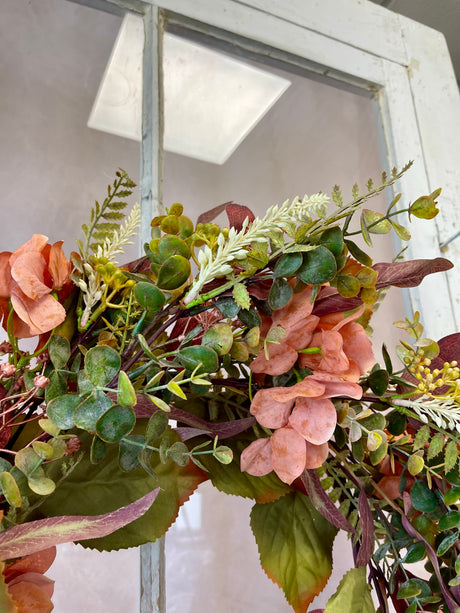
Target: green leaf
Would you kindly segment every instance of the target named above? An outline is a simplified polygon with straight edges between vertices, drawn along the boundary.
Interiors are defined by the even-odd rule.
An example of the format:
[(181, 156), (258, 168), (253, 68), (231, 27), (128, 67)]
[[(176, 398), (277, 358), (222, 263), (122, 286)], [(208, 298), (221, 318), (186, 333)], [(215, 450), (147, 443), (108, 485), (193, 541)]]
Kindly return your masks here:
[(335, 275), (337, 270), (334, 256), (326, 247), (320, 246), (315, 249), (303, 254), (303, 263), (295, 275), (303, 282), (307, 284), (321, 284), (330, 281)]
[(2, 492), (7, 501), (11, 506), (16, 508), (21, 507), (22, 501), (20, 491), (15, 479), (13, 475), (9, 472), (4, 471), (0, 475), (0, 484)]
[(168, 424), (168, 418), (165, 412), (161, 411), (156, 411), (150, 418), (148, 422), (145, 434), (146, 443), (149, 444), (153, 441), (159, 438), (164, 432)]
[(442, 531), (460, 527), (460, 511), (456, 510), (453, 510), (442, 516), (439, 522), (438, 526), (440, 531)]
[(134, 387), (125, 371), (120, 371), (118, 378), (118, 393), (117, 400), (118, 404), (124, 407), (131, 407), (135, 405), (137, 401), (136, 397), (136, 393)]
[(113, 404), (103, 391), (99, 390), (95, 390), (91, 395), (78, 405), (74, 413), (74, 421), (76, 426), (94, 434), (96, 428), (96, 424), (98, 420)]
[(383, 369), (379, 369), (374, 371), (369, 375), (368, 380), (369, 385), (374, 393), (378, 396), (382, 396), (385, 392), (387, 388), (389, 381), (389, 376), (387, 371)]
[(426, 545), (423, 541), (419, 541), (408, 547), (406, 555), (403, 560), (404, 563), (413, 563), (417, 562), (421, 560), (425, 557), (426, 553)]
[(403, 434), (406, 429), (407, 425), (407, 419), (405, 415), (401, 413), (396, 409), (387, 415), (388, 422), (387, 427), (388, 430), (392, 435), (397, 436)]
[(172, 235), (166, 235), (161, 238), (158, 244), (158, 252), (162, 260), (164, 261), (170, 257), (176, 255), (178, 255), (188, 259), (192, 256), (189, 248), (185, 242), (180, 238), (176, 236)]
[(165, 401), (158, 397), (150, 394), (147, 394), (148, 398), (159, 408), (164, 412), (167, 413), (171, 411), (171, 408)]
[(365, 266), (372, 267), (373, 262), (371, 257), (363, 251), (351, 240), (345, 239), (345, 243), (349, 250), (352, 256), (359, 262)]
[(437, 433), (432, 438), (429, 446), (427, 456), (429, 460), (437, 456), (442, 450), (445, 442), (443, 433)]
[(414, 451), (423, 448), (427, 444), (430, 439), (430, 429), (428, 425), (423, 425), (417, 432), (414, 439), (413, 447)]
[(55, 483), (50, 479), (46, 477), (42, 476), (35, 476), (35, 475), (28, 478), (28, 484), (31, 490), (35, 493), (43, 496), (47, 496), (54, 492), (56, 487)]
[(411, 475), (414, 476), (418, 474), (424, 469), (425, 463), (423, 457), (417, 454), (413, 454), (408, 458), (407, 467), (408, 470)]
[(125, 436), (130, 433), (133, 428), (136, 421), (136, 417), (133, 409), (128, 407), (115, 405), (103, 414), (98, 420), (96, 424), (96, 434), (101, 440), (110, 443), (119, 441)]
[(244, 325), (248, 327), (248, 328), (259, 327), (261, 326), (261, 318), (255, 309), (251, 308), (248, 310), (240, 309), (238, 312), (238, 317)]
[(287, 281), (284, 278), (280, 277), (279, 278), (275, 278), (270, 289), (268, 300), (270, 306), (273, 310), (277, 310), (283, 308), (289, 301), (293, 295), (293, 291), (291, 287)]
[(372, 465), (375, 466), (381, 462), (387, 454), (388, 448), (388, 444), (385, 440), (376, 450), (370, 451), (369, 455)]
[(449, 506), (450, 505), (455, 504), (460, 498), (460, 487), (456, 486), (455, 486), (450, 489), (444, 494), (444, 503)]
[(361, 289), (361, 283), (354, 276), (346, 275), (338, 275), (336, 282), (337, 286), (337, 290), (342, 297), (348, 298), (353, 297), (358, 295)]
[(15, 466), (23, 473), (28, 477), (34, 473), (41, 464), (42, 460), (38, 454), (30, 447), (26, 447), (17, 452), (15, 456)]
[(120, 442), (119, 449), (119, 465), (123, 471), (128, 472), (135, 470), (139, 465), (139, 455), (144, 448), (145, 442), (145, 437), (136, 435), (125, 436)]
[(187, 446), (181, 441), (177, 441), (170, 446), (167, 451), (166, 456), (171, 459), (177, 464), (182, 467), (186, 467), (189, 462), (189, 454)]
[(207, 346), (215, 350), (218, 355), (226, 355), (230, 350), (233, 343), (233, 335), (231, 326), (226, 323), (217, 323), (208, 329), (204, 334), (202, 340), (202, 345)]
[(240, 307), (233, 298), (229, 297), (222, 297), (216, 301), (215, 305), (219, 310), (224, 317), (231, 318), (235, 317), (238, 313)]
[(75, 427), (74, 418), (74, 414), (76, 407), (82, 402), (82, 396), (70, 394), (65, 394), (54, 399), (47, 405), (47, 415), (53, 424), (60, 429), (65, 430)]
[(315, 510), (307, 496), (297, 492), (293, 492), (273, 502), (262, 504), (256, 503), (251, 512), (251, 527), (257, 542), (262, 566), (269, 577), (282, 588), (288, 601), (296, 613), (304, 613), (317, 594), (321, 591), (327, 582), (332, 570), (332, 546), (337, 530)]
[(333, 255), (337, 257), (341, 255), (343, 248), (344, 244), (342, 232), (341, 228), (337, 226), (329, 228), (322, 233), (320, 240), (321, 244), (329, 250)]
[(438, 499), (433, 491), (429, 489), (427, 485), (422, 481), (416, 481), (411, 490), (410, 493), (411, 500), (414, 508), (420, 511), (428, 513), (433, 511), (437, 508), (439, 503)]
[(50, 374), (48, 386), (45, 389), (45, 401), (48, 403), (55, 398), (67, 392), (67, 380), (66, 376), (59, 372), (55, 371)]
[(236, 304), (241, 308), (245, 310), (249, 309), (251, 305), (251, 301), (249, 293), (246, 287), (243, 283), (235, 283), (232, 293), (234, 299)]
[(65, 338), (59, 335), (54, 334), (51, 339), (48, 348), (50, 359), (55, 369), (63, 369), (67, 362), (70, 357), (70, 345), (69, 341)]
[(167, 388), (170, 392), (179, 397), (186, 400), (187, 396), (186, 395), (180, 387), (175, 381), (169, 381), (167, 384)]
[(459, 536), (458, 531), (456, 533), (449, 535), (442, 539), (437, 548), (436, 552), (439, 557), (443, 556), (451, 547), (457, 543)]
[(105, 456), (106, 450), (106, 446), (104, 442), (95, 435), (92, 440), (90, 451), (90, 460), (92, 464), (97, 464), (103, 460)]
[[(89, 435), (82, 433), (82, 450), (85, 452), (82, 459), (51, 496), (45, 499), (39, 510), (47, 516), (64, 515), (94, 515), (108, 512), (136, 500), (155, 488), (161, 487), (154, 505), (140, 519), (102, 539), (86, 541), (82, 545), (103, 550), (107, 550), (138, 546), (147, 542), (152, 542), (164, 534), (176, 517), (180, 506), (185, 502), (200, 483), (207, 478), (193, 463), (185, 467), (180, 467), (170, 460), (161, 465), (156, 454), (152, 454), (151, 465), (158, 478), (154, 479), (140, 467), (130, 472), (123, 472), (118, 466), (117, 445), (107, 446), (107, 455), (104, 461), (96, 465), (90, 464), (88, 455), (91, 439)], [(140, 420), (136, 428), (138, 432), (145, 431), (145, 420)], [(59, 461), (49, 466), (59, 475)], [(178, 437), (171, 432), (170, 436), (178, 440)]]
[(213, 456), (222, 464), (227, 465), (231, 463), (233, 459), (233, 453), (231, 449), (227, 446), (219, 446), (213, 451)]
[(389, 220), (385, 218), (385, 215), (368, 209), (363, 209), (361, 216), (361, 221), (365, 226), (368, 232), (374, 234), (385, 234), (391, 231), (392, 226)]
[(53, 447), (48, 443), (41, 441), (35, 441), (32, 443), (32, 447), (39, 457), (45, 460), (50, 460), (53, 456)]
[(118, 352), (107, 346), (103, 345), (99, 345), (88, 350), (85, 357), (84, 366), (86, 375), (93, 385), (100, 387), (106, 386), (119, 372), (121, 364), (121, 358)]
[(432, 219), (438, 214), (439, 210), (436, 206), (435, 197), (434, 199), (431, 194), (430, 196), (422, 196), (415, 201), (409, 208), (409, 215), (413, 215), (418, 218), (423, 219)]
[(194, 345), (181, 349), (178, 353), (178, 358), (180, 362), (187, 370), (194, 371), (198, 367), (200, 367), (195, 374), (204, 373), (213, 373), (217, 371), (219, 367), (219, 362), (217, 354), (213, 349), (205, 346)]
[(447, 444), (445, 450), (445, 471), (448, 472), (454, 468), (457, 462), (458, 458), (458, 450), (457, 443), (451, 440)]
[(422, 593), (422, 588), (419, 583), (416, 579), (410, 579), (403, 583), (400, 587), (397, 594), (397, 599), (406, 599), (417, 596)]
[(175, 255), (168, 258), (162, 265), (158, 273), (157, 284), (159, 288), (167, 290), (177, 289), (186, 282), (190, 274), (191, 269), (189, 260), (180, 255)]
[(156, 286), (151, 283), (145, 282), (138, 282), (134, 289), (134, 296), (136, 300), (142, 307), (148, 311), (155, 312), (162, 309), (166, 300), (165, 295)]
[(43, 431), (52, 436), (52, 437), (56, 437), (59, 434), (60, 430), (50, 419), (39, 419), (38, 422)]
[(343, 577), (335, 594), (328, 600), (324, 613), (375, 613), (375, 609), (372, 601), (371, 592), (367, 579), (367, 570), (365, 566), (350, 569)]
[(403, 226), (393, 220), (391, 220), (391, 224), (394, 230), (398, 237), (402, 240), (407, 241), (411, 239), (411, 235), (410, 231)]
[(291, 277), (296, 272), (303, 262), (302, 253), (289, 253), (281, 256), (276, 263), (273, 272), (273, 277)]

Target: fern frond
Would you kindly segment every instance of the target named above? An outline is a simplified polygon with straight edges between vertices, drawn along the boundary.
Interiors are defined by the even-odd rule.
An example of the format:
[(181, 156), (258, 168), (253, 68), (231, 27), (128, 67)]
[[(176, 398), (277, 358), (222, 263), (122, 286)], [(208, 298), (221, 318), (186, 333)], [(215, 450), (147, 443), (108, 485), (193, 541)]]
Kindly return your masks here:
[(116, 263), (114, 256), (119, 253), (123, 253), (123, 247), (128, 244), (133, 244), (129, 239), (135, 235), (140, 224), (141, 214), (140, 205), (136, 204), (126, 219), (123, 225), (119, 226), (119, 230), (115, 231), (111, 237), (107, 237), (102, 245), (97, 245), (97, 249), (95, 251), (97, 258), (104, 257)]
[(397, 402), (398, 405), (412, 409), (419, 417), (422, 422), (427, 423), (431, 420), (440, 428), (455, 430), (460, 433), (460, 405), (450, 398), (437, 398), (424, 395), (415, 400), (399, 399)]

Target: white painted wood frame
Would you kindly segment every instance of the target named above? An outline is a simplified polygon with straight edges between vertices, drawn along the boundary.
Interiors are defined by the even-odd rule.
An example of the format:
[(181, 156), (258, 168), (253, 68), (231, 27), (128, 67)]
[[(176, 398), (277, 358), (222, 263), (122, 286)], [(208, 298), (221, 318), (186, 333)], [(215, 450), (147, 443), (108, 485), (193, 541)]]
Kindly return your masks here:
[[(161, 207), (162, 128), (161, 37), (165, 24), (172, 23), (213, 36), (218, 46), (220, 38), (240, 47), (302, 66), (314, 73), (328, 76), (343, 86), (354, 86), (372, 92), (378, 101), (388, 168), (402, 166), (411, 159), (415, 165), (399, 182), (395, 190), (402, 193), (404, 206), (417, 197), (442, 186), (440, 213), (435, 223), (416, 220), (410, 227), (413, 239), (407, 258), (434, 258), (443, 255), (460, 265), (460, 239), (450, 242), (442, 254), (441, 248), (458, 230), (457, 221), (460, 211), (457, 200), (460, 189), (460, 97), (444, 37), (440, 33), (365, 0), (71, 0), (113, 12), (126, 9), (145, 14), (146, 32), (142, 164), (143, 239), (148, 238), (150, 216)], [(408, 291), (408, 311), (420, 310), (427, 335), (436, 339), (459, 329), (460, 285), (456, 283), (456, 270), (425, 279), (421, 287)], [(162, 573), (155, 568), (156, 560), (162, 559), (161, 545), (143, 547), (141, 613), (164, 613), (165, 607), (162, 585)]]

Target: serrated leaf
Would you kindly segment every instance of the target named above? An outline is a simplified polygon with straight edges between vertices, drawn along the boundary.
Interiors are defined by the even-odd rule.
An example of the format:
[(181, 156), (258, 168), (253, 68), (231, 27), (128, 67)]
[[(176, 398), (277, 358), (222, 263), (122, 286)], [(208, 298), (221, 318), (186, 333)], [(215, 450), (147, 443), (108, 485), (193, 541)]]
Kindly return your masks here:
[(428, 425), (423, 425), (417, 432), (414, 439), (413, 447), (414, 451), (423, 448), (428, 442), (430, 438), (430, 429)]
[(251, 512), (251, 527), (257, 542), (262, 566), (269, 577), (282, 588), (288, 601), (296, 613), (304, 613), (317, 594), (323, 589), (332, 571), (332, 546), (337, 530), (314, 509), (307, 496), (295, 491), (273, 502), (262, 504), (255, 504)]
[(343, 577), (336, 592), (328, 601), (323, 613), (375, 613), (375, 609), (373, 604), (370, 587), (367, 581), (367, 574), (365, 565), (360, 567), (350, 569)]
[(232, 293), (235, 303), (241, 308), (245, 310), (249, 309), (251, 305), (251, 301), (249, 293), (246, 287), (243, 283), (235, 283)]
[(457, 462), (458, 458), (458, 453), (459, 455), (457, 444), (455, 441), (449, 441), (445, 448), (445, 454), (444, 458), (445, 464), (445, 471), (448, 472), (454, 468)]
[(443, 433), (438, 433), (433, 436), (430, 442), (427, 455), (428, 459), (431, 459), (437, 456), (442, 450), (444, 446), (445, 441)]

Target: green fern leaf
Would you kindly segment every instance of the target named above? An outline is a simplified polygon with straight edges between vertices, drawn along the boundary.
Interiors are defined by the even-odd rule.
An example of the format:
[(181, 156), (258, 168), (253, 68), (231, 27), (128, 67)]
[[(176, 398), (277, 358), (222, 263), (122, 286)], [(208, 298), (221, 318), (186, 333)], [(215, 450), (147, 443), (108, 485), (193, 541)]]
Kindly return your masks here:
[(127, 203), (125, 202), (112, 202), (106, 207), (113, 211), (118, 211), (123, 209), (127, 207)]
[(117, 230), (118, 228), (118, 224), (107, 222), (108, 223), (101, 222), (103, 223), (98, 223), (95, 227), (97, 232), (105, 232), (110, 233)]
[(429, 426), (425, 425), (420, 428), (417, 432), (414, 439), (413, 450), (415, 451), (424, 447), (428, 442), (430, 438), (430, 430)]
[(88, 226), (86, 224), (82, 224), (82, 230), (85, 237), (89, 236), (88, 235)]
[(124, 219), (125, 216), (124, 213), (118, 212), (108, 212), (102, 215), (103, 219), (110, 221), (115, 221)]
[(132, 190), (128, 189), (130, 190), (117, 191), (117, 196), (120, 198), (124, 198), (128, 197), (132, 195)]
[(458, 456), (458, 450), (457, 443), (451, 440), (447, 444), (445, 450), (445, 469), (447, 473), (454, 468), (457, 462)]
[(431, 459), (437, 456), (442, 450), (444, 446), (445, 442), (444, 435), (441, 433), (437, 433), (432, 439), (429, 446), (427, 457)]

